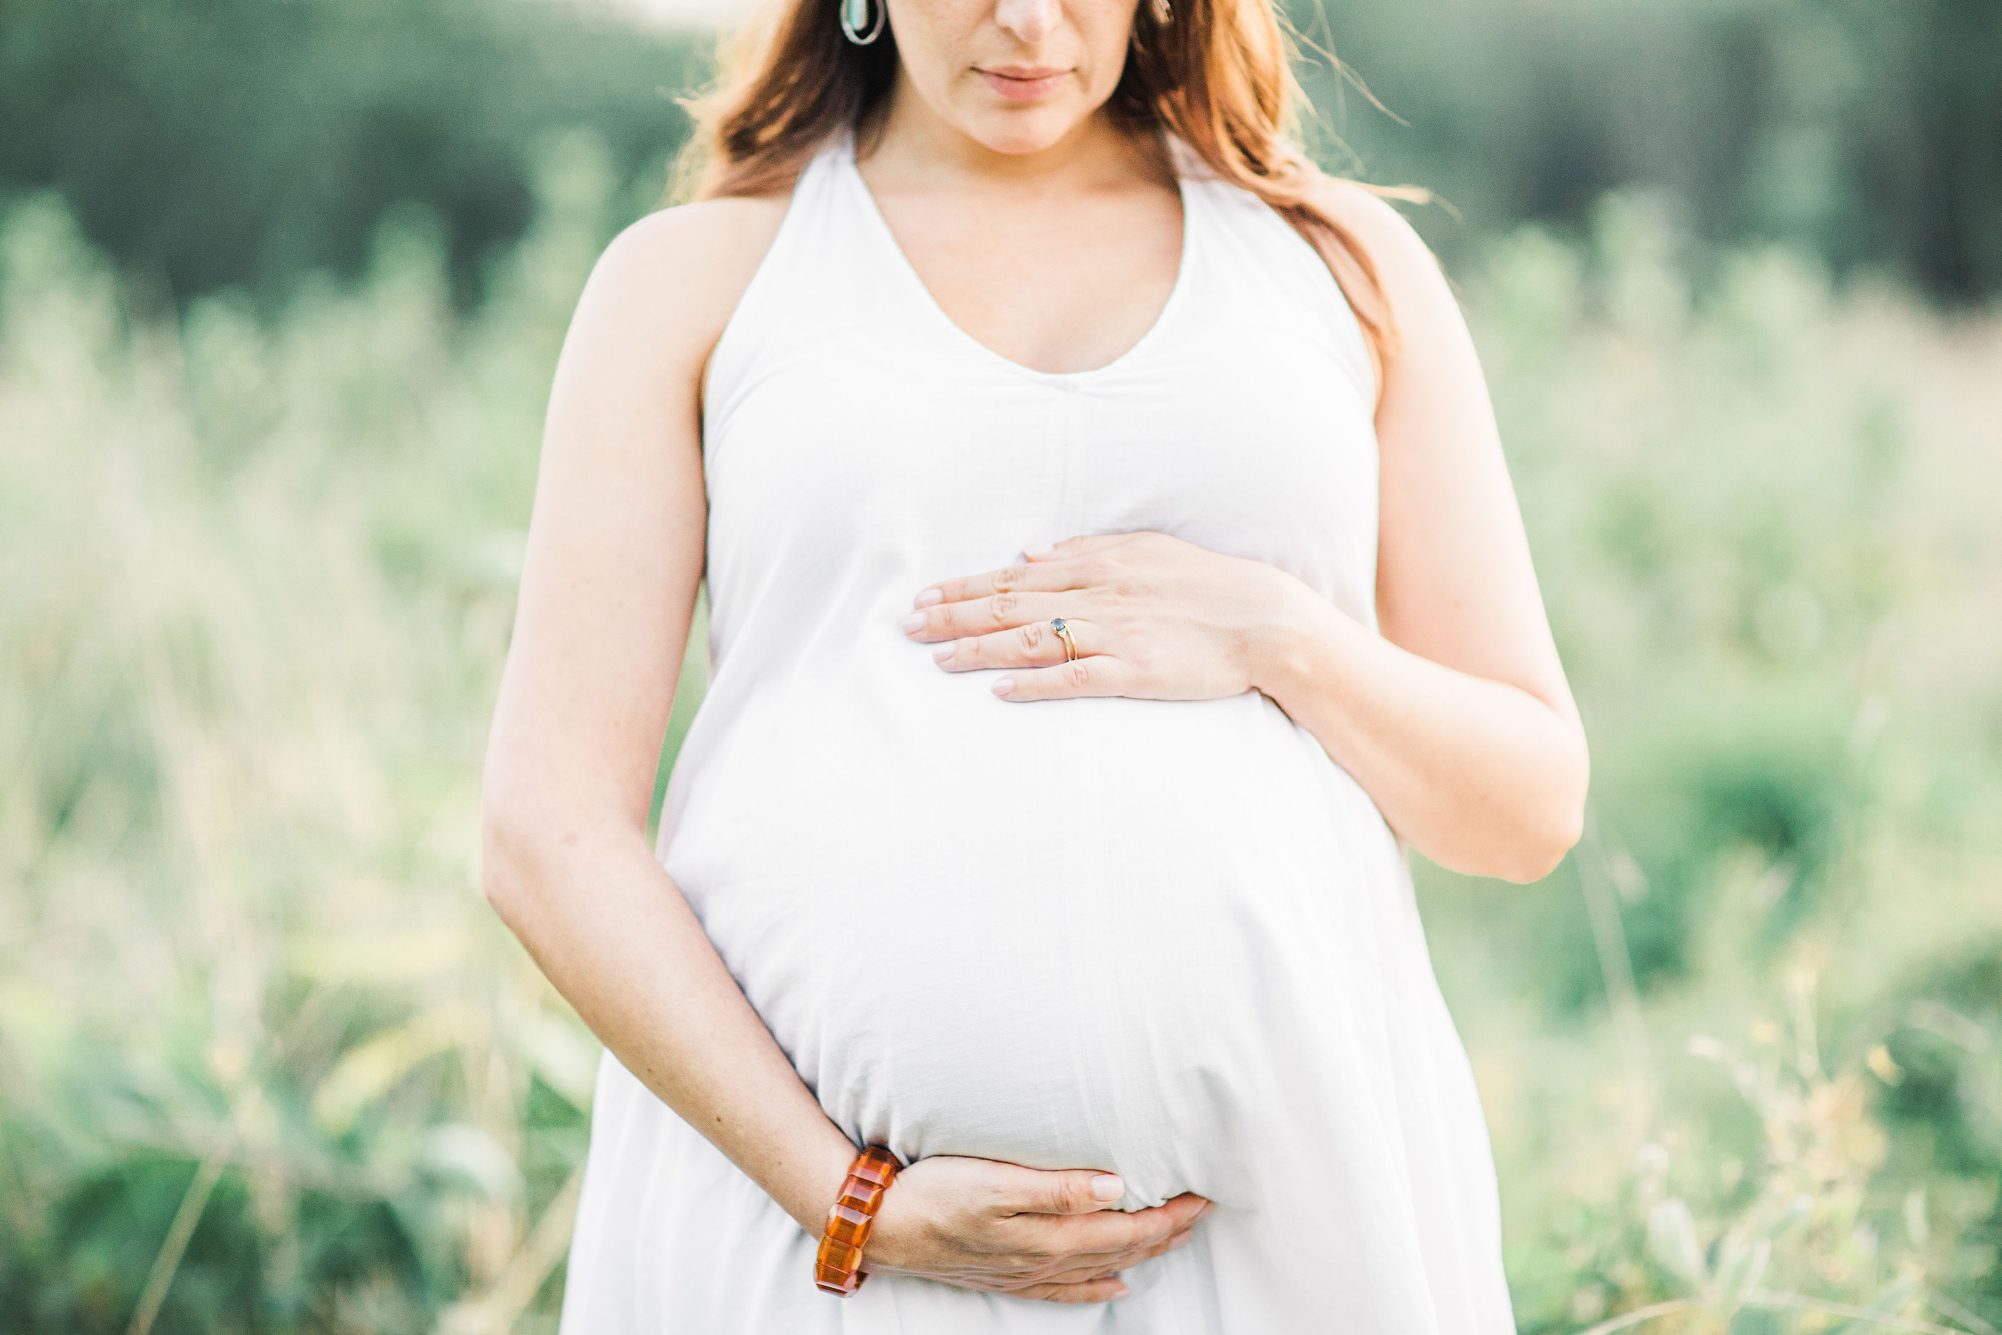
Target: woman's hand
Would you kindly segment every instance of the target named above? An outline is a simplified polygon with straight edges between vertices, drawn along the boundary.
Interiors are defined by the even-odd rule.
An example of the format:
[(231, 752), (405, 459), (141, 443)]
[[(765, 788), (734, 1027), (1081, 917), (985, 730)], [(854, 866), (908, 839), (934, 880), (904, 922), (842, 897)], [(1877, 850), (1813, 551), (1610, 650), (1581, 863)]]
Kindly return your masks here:
[(1186, 1243), (1194, 1222), (1209, 1208), (1209, 1200), (1190, 1191), (1141, 1212), (1122, 1212), (1092, 1194), (1093, 1179), (1106, 1176), (1095, 1169), (1043, 1170), (977, 1157), (941, 1155), (919, 1159), (898, 1172), (876, 1214), (860, 1265), (862, 1272), (919, 1275), (963, 1287), (1060, 1302), (1101, 1302), (1123, 1295), (1127, 1290), (1117, 1276), (1121, 1269)]
[[(1264, 655), (1281, 642), (1289, 576), (1269, 564), (1214, 552), (1163, 532), (1141, 531), (1074, 537), (1025, 554), (1028, 561), (938, 583), (918, 593), (903, 629), (916, 641), (942, 641), (933, 656), (945, 670), (1018, 668), (993, 682), (994, 692), (1014, 701), (1111, 694), (1156, 699), (1201, 699), (1239, 694), (1252, 688)], [(1049, 623), (1058, 615), (1065, 619), (1079, 655), (1067, 663), (1062, 640)]]

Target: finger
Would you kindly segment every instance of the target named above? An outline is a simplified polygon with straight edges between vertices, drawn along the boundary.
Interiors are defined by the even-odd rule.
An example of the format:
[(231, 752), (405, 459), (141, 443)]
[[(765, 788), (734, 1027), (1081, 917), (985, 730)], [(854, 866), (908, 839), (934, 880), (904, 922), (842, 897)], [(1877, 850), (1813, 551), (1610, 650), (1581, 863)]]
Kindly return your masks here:
[(1126, 1296), (1130, 1291), (1123, 1281), (1115, 1277), (1076, 1284), (1062, 1284), (1042, 1283), (1009, 1291), (1014, 1296), (1068, 1303), (1083, 1303), (1102, 1302)]
[(1157, 1206), (1134, 1212), (1106, 1212), (1073, 1219), (1040, 1221), (1047, 1232), (1047, 1245), (1060, 1252), (1080, 1256), (1115, 1257), (1125, 1252), (1156, 1246), (1189, 1229), (1204, 1213), (1210, 1201), (1194, 1193), (1184, 1193)]
[[(1068, 661), (1063, 638), (1049, 620), (1038, 620), (1003, 630), (946, 641), (933, 649), (932, 657), (944, 670), (954, 671), (1013, 666), (1048, 666)], [(1104, 642), (1098, 627), (1071, 617), (1063, 619), (1079, 657), (1104, 650), (1090, 647)]]
[(1135, 694), (1136, 675), (1128, 662), (1111, 653), (1097, 653), (1045, 667), (1022, 668), (995, 679), (991, 686), (994, 693), (1012, 701), (1022, 701)]
[(1075, 1264), (1064, 1267), (1046, 1277), (1057, 1282), (1080, 1282), (1114, 1275), (1141, 1262), (1186, 1247), (1193, 1239), (1193, 1226), (1186, 1226), (1166, 1239), (1147, 1246), (1129, 1250), (1114, 1256), (1080, 1257)]
[(1083, 573), (1075, 566), (1047, 557), (1035, 562), (1016, 562), (968, 575), (940, 580), (918, 591), (911, 605), (920, 609), (931, 605), (979, 599), (1004, 591), (1055, 590), (1080, 587)]
[(1200, 1217), (1201, 1198), (1179, 1200), (1138, 1212), (1103, 1211), (1077, 1216), (1022, 1214), (1006, 1222), (1002, 1240), (1021, 1255), (1045, 1257), (1045, 1263), (1067, 1267), (1092, 1266), (1115, 1268), (1143, 1259), (1179, 1236), (1186, 1235)]
[(1093, 1169), (1072, 1169), (1052, 1170), (1024, 1168), (1003, 1186), (997, 1197), (998, 1213), (1004, 1217), (1027, 1214), (1050, 1215), (1082, 1215), (1109, 1209), (1123, 1197), (1126, 1185), (1117, 1175)]
[(1064, 591), (1011, 589), (964, 601), (942, 602), (904, 614), (898, 625), (910, 639), (925, 642), (954, 639), (1016, 628), (1029, 623), (1047, 624), (1052, 617), (1082, 612), (1085, 600), (1076, 588)]

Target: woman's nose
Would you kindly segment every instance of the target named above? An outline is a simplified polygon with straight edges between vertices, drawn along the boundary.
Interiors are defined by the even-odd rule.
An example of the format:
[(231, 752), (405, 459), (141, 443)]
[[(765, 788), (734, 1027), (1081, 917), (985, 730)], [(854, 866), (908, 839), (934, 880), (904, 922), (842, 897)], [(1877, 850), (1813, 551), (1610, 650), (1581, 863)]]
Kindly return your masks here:
[(997, 0), (996, 13), (997, 24), (1027, 42), (1040, 41), (1057, 26), (1061, 15), (1061, 0)]

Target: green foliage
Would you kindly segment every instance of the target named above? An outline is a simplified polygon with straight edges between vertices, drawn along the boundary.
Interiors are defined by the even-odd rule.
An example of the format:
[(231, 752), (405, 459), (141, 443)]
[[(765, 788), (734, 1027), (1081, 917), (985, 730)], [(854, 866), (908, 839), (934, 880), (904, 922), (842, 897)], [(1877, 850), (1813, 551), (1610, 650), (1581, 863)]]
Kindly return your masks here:
[(58, 188), (93, 243), (114, 256), (134, 284), (133, 301), (181, 307), (194, 296), (232, 286), (254, 293), (268, 315), (303, 273), (320, 269), (346, 280), (361, 275), (376, 227), (401, 206), (434, 214), (442, 226), (451, 290), (461, 309), (480, 297), (483, 267), (522, 237), (533, 219), (532, 146), (555, 131), (589, 128), (612, 155), (630, 210), (649, 205), (663, 189), (665, 160), (687, 134), (686, 116), (672, 99), (700, 76), (708, 40), (700, 34), (653, 34), (586, 20), (568, 7), (469, 0), (8, 0), (0, 18), (0, 194)]
[[(1584, 245), (1522, 229), (1490, 249), (1465, 284), (1558, 638), (1594, 743), (1591, 826), (1576, 856), (1543, 884), (1507, 898), (1429, 869), (1435, 954), (1459, 1015), (1486, 1017), (1506, 994), (1513, 1019), (1470, 1022), (1502, 1163), (1524, 1329), (1780, 1330), (1989, 1329), (1997, 1318), (1997, 1191), (2002, 1159), (1989, 1128), (2002, 1095), (2001, 935), (1991, 909), (1998, 840), (1978, 812), (1998, 791), (1993, 629), (1967, 613), (2002, 592), (1991, 502), (2002, 476), (1992, 367), (2002, 358), (2002, 327), (1990, 319), (1938, 322), (1885, 285), (1835, 283), (1818, 263), (1785, 249), (1709, 252), (1679, 227), (1660, 195), (1625, 191), (1600, 200)], [(1724, 1069), (1735, 1092), (1670, 1056), (1678, 1047)]]
[(1693, 234), (1710, 245), (1772, 240), (1821, 257), (1839, 270), (1880, 267), (1942, 298), (1978, 301), (2002, 286), (2002, 91), (2002, 13), (1991, 0), (1820, 0), (1816, 3), (1745, 0), (1511, 0), (1287, 5), (1295, 25), (1320, 53), (1331, 49), (1363, 88), (1336, 79), (1323, 55), (1313, 54), (1302, 80), (1328, 128), (1358, 153), (1367, 180), (1420, 183), (1441, 192), (1467, 227), (1428, 213), (1419, 217), (1433, 243), (1457, 261), (1500, 227), (1531, 220), (1585, 236), (1594, 204), (1608, 189), (1658, 189)]
[(233, 296), (202, 303), (177, 327), (129, 320), (115, 284), (54, 197), (31, 198), (0, 224), (0, 503), (7, 521), (0, 549), (0, 756), (17, 785), (0, 828), (0, 1072), (0, 1309), (47, 1330), (124, 1329), (137, 1312), (158, 1330), (501, 1328), (551, 1302), (596, 1051), (496, 922), (475, 887), (477, 759), (511, 613), (541, 402), (558, 340), (603, 231), (615, 172), (598, 144), (565, 138), (537, 150), (545, 223), (500, 271), (492, 323), (451, 320), (439, 233), (422, 215), (395, 217), (378, 235), (360, 288), (305, 287), (279, 321), (263, 325)]
[(1582, 1210), (1567, 1216), (1563, 1250), (1567, 1271), (1558, 1280), (1569, 1321), (1600, 1320), (1587, 1335), (1635, 1326), (1645, 1312), (1656, 1329), (1753, 1331), (1831, 1328), (1832, 1319), (1870, 1314), (1892, 1330), (1940, 1330), (1925, 1322), (1929, 1215), (1924, 1188), (1911, 1189), (1891, 1216), (1894, 1234), (1882, 1237), (1869, 1198), (1885, 1156), (1888, 1138), (1869, 1115), (1869, 1091), (1876, 1082), (1862, 1059), (1839, 1070), (1823, 1070), (1811, 1013), (1814, 979), (1807, 973), (1791, 973), (1794, 1032), (1760, 1021), (1744, 1044), (1728, 1044), (1703, 1033), (1690, 1037), (1688, 1053), (1716, 1066), (1756, 1119), (1748, 1140), (1758, 1148), (1751, 1162), (1732, 1153), (1715, 1160), (1697, 1127), (1670, 1123), (1661, 1138), (1642, 1143), (1606, 1214)]

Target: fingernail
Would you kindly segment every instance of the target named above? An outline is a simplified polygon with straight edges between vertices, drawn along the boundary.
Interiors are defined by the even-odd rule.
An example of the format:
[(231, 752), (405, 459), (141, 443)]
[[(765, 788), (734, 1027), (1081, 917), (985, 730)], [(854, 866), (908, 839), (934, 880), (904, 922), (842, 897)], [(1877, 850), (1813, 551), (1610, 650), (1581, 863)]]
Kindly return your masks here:
[(930, 586), (921, 591), (916, 595), (913, 605), (920, 608), (928, 606), (942, 599), (942, 590), (936, 586)]
[(906, 632), (915, 631), (924, 624), (925, 619), (922, 613), (914, 612), (900, 619), (899, 625)]
[(1005, 676), (997, 679), (993, 684), (992, 689), (997, 695), (1005, 695), (1012, 691), (1014, 684), (1012, 678)]
[(1199, 1219), (1210, 1213), (1214, 1208), (1214, 1201), (1206, 1201), (1193, 1218)]
[(1131, 1292), (1130, 1288), (1122, 1282), (1112, 1295), (1114, 1298), (1129, 1296)]
[(1124, 1193), (1125, 1188), (1122, 1179), (1116, 1175), (1102, 1174), (1092, 1179), (1092, 1193), (1095, 1199), (1103, 1201), (1118, 1200)]
[(947, 641), (934, 648), (931, 654), (935, 662), (942, 662), (951, 657), (955, 650), (957, 641)]

